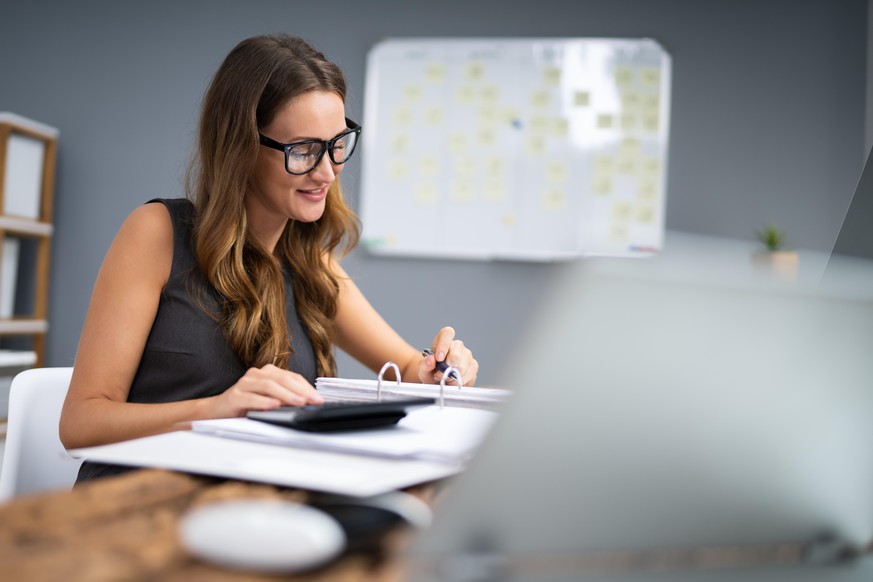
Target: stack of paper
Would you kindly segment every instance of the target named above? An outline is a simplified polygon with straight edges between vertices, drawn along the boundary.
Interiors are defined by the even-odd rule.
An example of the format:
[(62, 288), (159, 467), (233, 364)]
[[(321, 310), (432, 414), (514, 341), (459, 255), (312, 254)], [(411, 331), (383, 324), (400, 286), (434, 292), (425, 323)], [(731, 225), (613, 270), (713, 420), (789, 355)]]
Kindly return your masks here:
[[(367, 496), (447, 477), (460, 471), (487, 435), (498, 416), (495, 409), (510, 396), (507, 390), (447, 386), (444, 408), (434, 405), (412, 410), (396, 424), (386, 428), (332, 433), (310, 433), (243, 418), (193, 421), (191, 431), (174, 432), (117, 443), (71, 451), (72, 456), (98, 462), (173, 469), (201, 474), (258, 481), (354, 496)], [(317, 387), (326, 400), (376, 400), (376, 382), (320, 378)], [(440, 386), (383, 382), (384, 397), (415, 396), (438, 397)]]
[[(445, 406), (498, 410), (503, 403), (509, 399), (511, 392), (505, 389), (473, 387), (462, 387), (447, 385), (442, 391)], [(326, 401), (373, 401), (377, 399), (377, 380), (365, 380), (319, 377), (316, 381), (316, 387)], [(382, 381), (381, 393), (383, 397), (392, 398), (406, 396), (440, 398), (441, 386), (390, 381)]]
[(440, 408), (436, 406), (428, 406), (411, 411), (396, 425), (380, 429), (321, 433), (306, 432), (245, 418), (237, 418), (197, 421), (192, 423), (192, 428), (195, 432), (217, 436), (291, 447), (408, 460), (418, 460), (451, 464), (463, 464), (482, 441), (497, 417), (495, 412), (458, 408)]
[(72, 456), (93, 461), (143, 467), (156, 467), (198, 474), (268, 483), (345, 495), (365, 497), (451, 476), (463, 468), (458, 465), (415, 460), (403, 460), (271, 445), (236, 439), (219, 438), (191, 431), (178, 431), (106, 445), (69, 451)]

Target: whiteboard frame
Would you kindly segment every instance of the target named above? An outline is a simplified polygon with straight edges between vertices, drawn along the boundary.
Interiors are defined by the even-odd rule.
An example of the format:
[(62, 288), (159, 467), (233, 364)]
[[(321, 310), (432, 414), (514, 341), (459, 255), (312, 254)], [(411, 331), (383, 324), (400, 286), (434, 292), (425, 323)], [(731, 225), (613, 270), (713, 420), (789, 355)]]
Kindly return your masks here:
[[(649, 38), (634, 39), (618, 38), (417, 38), (387, 39), (376, 44), (368, 53), (362, 144), (364, 162), (361, 171), (360, 213), (364, 225), (362, 243), (371, 253), (382, 256), (445, 258), (468, 260), (514, 260), (539, 262), (571, 259), (582, 256), (645, 256), (658, 251), (663, 245), (666, 205), (672, 70), (671, 58), (659, 43)], [(584, 242), (581, 223), (586, 217), (570, 213), (561, 234), (569, 244), (562, 248), (538, 248), (476, 245), (463, 248), (442, 246), (423, 234), (416, 244), (388, 240), (382, 229), (387, 220), (396, 225), (409, 221), (415, 233), (427, 231), (446, 237), (452, 232), (470, 234), (470, 225), (457, 229), (456, 224), (463, 221), (464, 213), (447, 210), (448, 205), (433, 205), (431, 213), (419, 208), (420, 214), (390, 214), (395, 211), (389, 202), (378, 198), (389, 189), (377, 184), (379, 164), (385, 164), (384, 145), (385, 133), (391, 130), (385, 120), (384, 70), (385, 57), (405, 51), (432, 54), (475, 51), (483, 47), (514, 54), (521, 50), (535, 51), (537, 47), (577, 46), (581, 43), (591, 46), (601, 45), (611, 50), (632, 50), (648, 51), (647, 57), (657, 53), (659, 77), (657, 108), (659, 124), (654, 140), (660, 171), (657, 181), (658, 196), (654, 203), (655, 224), (645, 244), (630, 243), (620, 249), (615, 248), (603, 249)], [(633, 140), (639, 131), (625, 134)], [(440, 180), (448, 180), (449, 173), (440, 175)], [(489, 216), (479, 214), (475, 219), (484, 220)]]

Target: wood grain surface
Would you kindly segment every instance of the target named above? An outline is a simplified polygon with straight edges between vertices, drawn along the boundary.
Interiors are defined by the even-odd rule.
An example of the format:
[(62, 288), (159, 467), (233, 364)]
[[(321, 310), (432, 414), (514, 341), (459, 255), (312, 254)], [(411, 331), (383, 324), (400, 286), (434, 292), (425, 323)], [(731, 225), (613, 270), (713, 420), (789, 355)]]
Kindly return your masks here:
[(181, 516), (194, 507), (219, 500), (246, 498), (270, 498), (305, 502), (310, 498), (308, 492), (260, 484), (216, 479), (160, 470), (149, 469), (84, 484), (70, 492), (59, 492), (19, 498), (0, 506), (0, 581), (80, 581), (95, 582), (113, 580), (188, 582), (259, 581), (263, 580), (350, 581), (355, 580), (390, 581), (403, 579), (397, 555), (406, 531), (390, 532), (379, 551), (343, 556), (325, 567), (303, 574), (284, 576), (262, 575), (217, 568), (189, 555), (179, 541), (178, 524)]

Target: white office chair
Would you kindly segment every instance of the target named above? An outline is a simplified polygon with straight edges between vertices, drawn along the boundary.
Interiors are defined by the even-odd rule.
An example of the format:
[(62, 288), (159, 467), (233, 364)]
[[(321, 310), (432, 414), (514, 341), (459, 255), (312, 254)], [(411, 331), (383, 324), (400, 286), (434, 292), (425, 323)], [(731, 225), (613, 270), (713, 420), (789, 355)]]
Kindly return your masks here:
[(75, 481), (81, 460), (70, 457), (60, 441), (58, 428), (61, 409), (69, 386), (73, 367), (58, 368), (39, 368), (23, 371), (14, 377), (10, 389), (8, 421), (5, 449), (0, 477), (0, 502), (20, 494), (58, 489), (71, 488)]

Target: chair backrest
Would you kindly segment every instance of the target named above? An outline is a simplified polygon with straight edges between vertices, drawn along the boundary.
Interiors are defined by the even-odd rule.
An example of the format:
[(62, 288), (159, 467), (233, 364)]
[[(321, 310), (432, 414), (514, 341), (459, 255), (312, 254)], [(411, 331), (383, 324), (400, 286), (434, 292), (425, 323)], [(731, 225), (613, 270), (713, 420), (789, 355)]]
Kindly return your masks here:
[(21, 494), (73, 487), (81, 461), (69, 456), (60, 441), (58, 427), (62, 406), (69, 386), (73, 367), (57, 368), (39, 368), (27, 370), (15, 376), (11, 384), (6, 442), (0, 479), (0, 502)]

